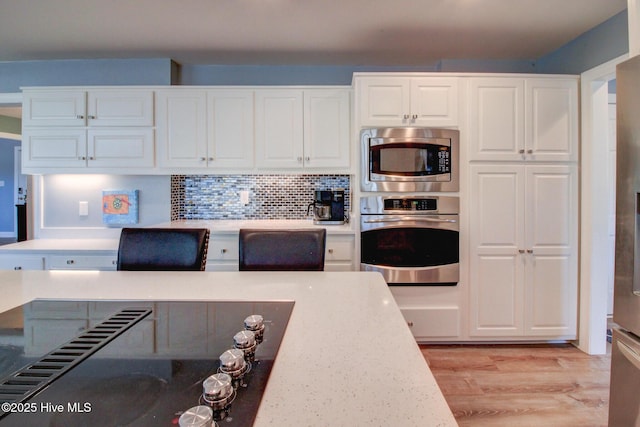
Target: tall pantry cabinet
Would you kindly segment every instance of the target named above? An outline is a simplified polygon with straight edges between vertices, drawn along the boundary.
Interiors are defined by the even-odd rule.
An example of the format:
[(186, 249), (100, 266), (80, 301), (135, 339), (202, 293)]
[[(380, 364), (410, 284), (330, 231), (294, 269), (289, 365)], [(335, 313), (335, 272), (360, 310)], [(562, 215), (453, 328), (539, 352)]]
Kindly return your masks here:
[(532, 77), (472, 77), (469, 82), (470, 234), (470, 337), (480, 339), (498, 338), (513, 339), (575, 339), (577, 334), (578, 208), (578, 80), (571, 77)]

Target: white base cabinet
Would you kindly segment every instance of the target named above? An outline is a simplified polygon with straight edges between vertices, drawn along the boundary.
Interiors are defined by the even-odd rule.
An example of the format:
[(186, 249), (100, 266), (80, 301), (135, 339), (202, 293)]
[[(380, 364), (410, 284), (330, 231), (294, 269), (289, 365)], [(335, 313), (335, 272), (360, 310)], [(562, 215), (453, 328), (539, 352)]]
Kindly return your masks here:
[(577, 331), (577, 294), (578, 178), (577, 165), (487, 165), (471, 165), (470, 236), (471, 249), (470, 264), (471, 277), (470, 298), (471, 309), (470, 332), (471, 337), (491, 337), (543, 339), (575, 339)]

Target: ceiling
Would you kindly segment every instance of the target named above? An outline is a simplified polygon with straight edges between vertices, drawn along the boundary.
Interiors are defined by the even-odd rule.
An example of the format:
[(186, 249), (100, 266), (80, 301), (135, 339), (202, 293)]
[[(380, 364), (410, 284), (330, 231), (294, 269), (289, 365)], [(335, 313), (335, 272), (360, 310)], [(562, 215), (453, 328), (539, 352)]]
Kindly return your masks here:
[(180, 63), (202, 64), (355, 65), (401, 65), (408, 66), (431, 65), (442, 59), (536, 59), (551, 52), (626, 8), (627, 0), (182, 0), (0, 0), (0, 61), (106, 58), (170, 58)]

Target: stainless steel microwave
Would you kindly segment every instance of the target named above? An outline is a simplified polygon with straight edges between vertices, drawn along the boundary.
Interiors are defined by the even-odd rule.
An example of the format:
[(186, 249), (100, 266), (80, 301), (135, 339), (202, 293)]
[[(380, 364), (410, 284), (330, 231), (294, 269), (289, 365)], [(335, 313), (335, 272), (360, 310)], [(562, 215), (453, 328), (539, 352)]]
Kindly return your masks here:
[(361, 187), (362, 191), (427, 192), (454, 192), (459, 190), (459, 131), (450, 129), (418, 128), (373, 128), (361, 130), (362, 159), (361, 168)]

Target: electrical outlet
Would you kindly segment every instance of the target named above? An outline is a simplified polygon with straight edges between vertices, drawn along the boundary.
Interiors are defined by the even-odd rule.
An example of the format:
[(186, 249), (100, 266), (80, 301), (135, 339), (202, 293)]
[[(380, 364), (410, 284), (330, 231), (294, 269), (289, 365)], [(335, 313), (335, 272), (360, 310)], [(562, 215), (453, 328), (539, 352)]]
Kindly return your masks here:
[(246, 205), (249, 203), (249, 191), (245, 190), (241, 190), (239, 193), (240, 197), (240, 200), (241, 204)]

